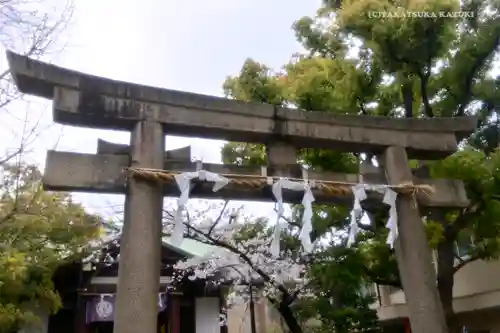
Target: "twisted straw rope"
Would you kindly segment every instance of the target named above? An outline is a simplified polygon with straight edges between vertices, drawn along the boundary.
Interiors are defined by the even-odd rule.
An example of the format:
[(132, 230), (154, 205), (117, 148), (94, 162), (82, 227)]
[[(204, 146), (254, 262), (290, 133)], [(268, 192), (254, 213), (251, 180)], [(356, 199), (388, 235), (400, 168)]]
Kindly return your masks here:
[[(182, 173), (180, 172), (166, 170), (142, 168), (125, 168), (124, 171), (128, 172), (131, 177), (137, 177), (151, 181), (168, 183), (175, 182), (175, 175)], [(348, 196), (352, 194), (352, 186), (358, 185), (358, 183), (350, 182), (331, 181), (321, 180), (310, 180), (316, 185), (313, 187), (324, 193), (339, 196)], [(242, 186), (251, 187), (258, 189), (268, 186), (267, 178), (272, 178), (273, 181), (280, 178), (272, 177), (256, 175), (230, 174), (221, 174), (219, 175), (229, 179), (231, 183)], [(411, 183), (401, 183), (403, 184), (388, 186), (388, 187), (399, 193), (416, 195), (420, 194), (428, 195), (434, 192), (434, 188), (428, 184), (415, 185)], [(291, 181), (301, 182), (305, 181), (304, 179), (292, 178), (287, 178)]]

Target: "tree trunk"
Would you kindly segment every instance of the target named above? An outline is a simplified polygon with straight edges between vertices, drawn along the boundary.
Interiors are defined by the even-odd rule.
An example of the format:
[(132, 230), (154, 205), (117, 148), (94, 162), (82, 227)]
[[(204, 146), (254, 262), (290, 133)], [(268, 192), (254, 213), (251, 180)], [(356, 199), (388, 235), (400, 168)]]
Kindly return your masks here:
[(454, 275), (454, 238), (449, 232), (445, 231), (445, 239), (437, 246), (437, 259), (438, 267), (437, 278), (439, 294), (447, 322), (449, 333), (461, 333), (461, 326), (456, 315), (455, 315), (453, 307), (453, 297)]
[(303, 333), (303, 331), (294, 314), (290, 307), (290, 306), (283, 302), (278, 303), (280, 304), (275, 304), (277, 309), (285, 322), (287, 325), (290, 332), (291, 333)]
[(413, 116), (413, 81), (410, 79), (406, 79), (402, 85), (401, 90), (403, 98), (403, 102), (405, 111), (405, 117), (408, 118), (412, 118)]

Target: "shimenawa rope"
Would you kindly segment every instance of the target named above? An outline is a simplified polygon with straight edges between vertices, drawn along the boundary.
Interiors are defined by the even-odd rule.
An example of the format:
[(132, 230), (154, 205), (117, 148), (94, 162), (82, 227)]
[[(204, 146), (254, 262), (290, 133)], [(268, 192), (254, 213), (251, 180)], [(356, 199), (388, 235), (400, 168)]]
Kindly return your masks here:
[[(131, 177), (137, 177), (153, 181), (169, 183), (175, 181), (175, 175), (182, 173), (169, 170), (142, 168), (125, 168), (124, 171), (128, 173)], [(352, 195), (352, 186), (359, 184), (352, 182), (331, 181), (323, 180), (309, 180), (313, 184), (312, 188), (332, 195), (347, 196)], [(269, 186), (268, 178), (272, 178), (275, 182), (279, 177), (272, 177), (256, 175), (232, 174), (221, 174), (219, 175), (230, 179), (231, 183), (242, 186), (251, 187), (258, 189)], [(428, 195), (434, 192), (434, 188), (426, 184), (421, 184), (417, 185), (409, 183), (404, 183), (396, 185), (383, 185), (399, 193), (406, 194), (420, 194)], [(288, 178), (290, 181), (303, 182), (305, 179), (293, 178)]]

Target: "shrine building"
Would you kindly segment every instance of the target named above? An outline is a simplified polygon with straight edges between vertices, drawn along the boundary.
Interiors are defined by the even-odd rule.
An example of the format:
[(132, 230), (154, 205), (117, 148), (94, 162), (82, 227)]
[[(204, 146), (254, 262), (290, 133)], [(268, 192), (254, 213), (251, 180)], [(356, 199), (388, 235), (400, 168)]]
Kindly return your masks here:
[[(56, 314), (49, 314), (41, 309), (35, 311), (41, 320), (41, 324), (34, 327), (20, 329), (19, 333), (113, 333), (114, 305), (118, 272), (118, 264), (115, 260), (119, 254), (119, 247), (115, 242), (111, 241), (103, 247), (99, 255), (100, 261), (96, 263), (82, 261), (61, 265), (54, 274), (53, 279), (55, 286), (61, 297), (62, 306)], [(208, 254), (213, 248), (208, 245), (189, 239), (185, 239), (180, 247), (174, 246), (167, 240), (162, 243), (162, 247), (160, 287), (158, 291), (158, 333), (227, 333), (227, 326), (221, 326), (221, 318), (223, 299), (222, 287), (214, 287), (205, 280), (196, 280), (192, 281), (186, 278), (180, 283), (173, 283), (173, 265), (181, 260)]]

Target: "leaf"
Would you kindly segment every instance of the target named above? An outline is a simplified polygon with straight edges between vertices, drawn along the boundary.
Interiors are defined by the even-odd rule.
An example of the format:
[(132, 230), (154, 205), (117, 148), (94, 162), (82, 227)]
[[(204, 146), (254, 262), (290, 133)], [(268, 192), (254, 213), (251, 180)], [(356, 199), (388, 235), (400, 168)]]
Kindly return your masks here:
[(62, 304), (52, 282), (52, 275), (57, 267), (66, 261), (71, 260), (100, 235), (101, 220), (99, 216), (86, 213), (82, 206), (71, 202), (71, 198), (68, 194), (50, 193), (43, 190), (40, 183), (41, 175), (35, 166), (25, 165), (18, 167), (7, 165), (4, 170), (4, 180), (0, 189), (1, 196), (0, 203), (0, 332), (10, 332), (14, 329), (26, 324), (32, 324), (36, 321), (34, 315), (25, 304), (38, 305), (55, 312)]

